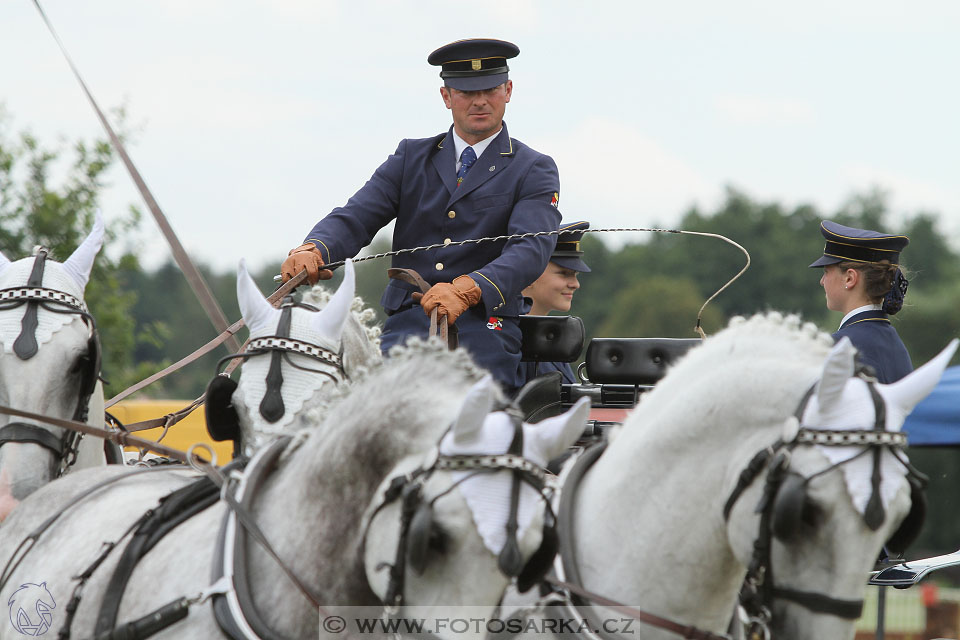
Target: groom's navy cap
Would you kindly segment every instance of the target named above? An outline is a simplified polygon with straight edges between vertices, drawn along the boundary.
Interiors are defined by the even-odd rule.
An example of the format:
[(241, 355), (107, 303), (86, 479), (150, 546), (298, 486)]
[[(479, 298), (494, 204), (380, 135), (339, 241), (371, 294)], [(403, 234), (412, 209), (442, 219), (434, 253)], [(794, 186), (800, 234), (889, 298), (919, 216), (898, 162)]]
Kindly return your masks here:
[(826, 240), (823, 255), (809, 266), (818, 267), (849, 261), (867, 263), (878, 263), (884, 259), (894, 266), (899, 264), (900, 251), (909, 244), (909, 237), (902, 235), (892, 235), (870, 230), (852, 228), (829, 221), (822, 221), (819, 229)]
[(440, 76), (448, 87), (464, 91), (480, 91), (493, 88), (508, 81), (508, 70), (507, 59), (515, 57), (519, 54), (519, 47), (509, 42), (493, 39), (468, 39), (454, 42), (438, 48), (428, 56), (428, 63), (435, 66), (441, 66)]
[(581, 249), (580, 242), (585, 230), (589, 228), (589, 222), (582, 221), (565, 224), (561, 224), (560, 229), (562, 233), (558, 234), (558, 239), (555, 250), (550, 257), (550, 261), (564, 268), (579, 272), (590, 272), (591, 270), (582, 259), (584, 253)]

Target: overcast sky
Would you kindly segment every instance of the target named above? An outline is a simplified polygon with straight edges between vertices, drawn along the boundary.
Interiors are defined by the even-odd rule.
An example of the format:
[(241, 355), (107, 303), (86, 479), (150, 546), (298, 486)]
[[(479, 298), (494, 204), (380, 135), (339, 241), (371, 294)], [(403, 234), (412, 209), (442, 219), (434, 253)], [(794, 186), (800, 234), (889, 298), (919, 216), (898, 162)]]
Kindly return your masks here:
[[(960, 1), (810, 0), (800, 3), (699, 0), (686, 2), (514, 0), (460, 3), (419, 0), (368, 2), (361, 0), (44, 0), (42, 4), (102, 108), (125, 106), (136, 131), (129, 151), (180, 238), (195, 259), (229, 270), (244, 256), (256, 267), (280, 260), (328, 210), (345, 202), (404, 137), (427, 137), (447, 130), (451, 119), (440, 98), (438, 69), (425, 64), (430, 50), (464, 37), (497, 37), (518, 43), (522, 54), (510, 64), (515, 93), (505, 116), (513, 136), (556, 159), (561, 177), (560, 208), (565, 220), (589, 219), (594, 227), (672, 225), (692, 203), (711, 210), (729, 184), (760, 200), (813, 204), (830, 213), (854, 192), (878, 186), (888, 190), (897, 216), (935, 210), (954, 239), (960, 237)], [(0, 99), (8, 111), (7, 133), (28, 129), (48, 144), (103, 136), (97, 121), (31, 0), (3, 0), (0, 4)], [(103, 200), (104, 214), (115, 218), (131, 203), (143, 205), (127, 174), (118, 166)], [(153, 221), (146, 218), (144, 256), (149, 266), (170, 255)]]

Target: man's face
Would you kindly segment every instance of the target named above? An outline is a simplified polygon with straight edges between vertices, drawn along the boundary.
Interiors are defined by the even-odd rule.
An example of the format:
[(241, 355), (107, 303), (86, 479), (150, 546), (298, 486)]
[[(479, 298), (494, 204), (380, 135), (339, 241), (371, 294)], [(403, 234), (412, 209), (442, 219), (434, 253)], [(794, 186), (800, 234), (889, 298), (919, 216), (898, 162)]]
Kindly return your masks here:
[(512, 81), (508, 81), (496, 87), (481, 91), (463, 91), (443, 86), (440, 90), (446, 107), (452, 111), (455, 130), (460, 137), (471, 145), (483, 140), (501, 128), (506, 105), (510, 100), (512, 92)]

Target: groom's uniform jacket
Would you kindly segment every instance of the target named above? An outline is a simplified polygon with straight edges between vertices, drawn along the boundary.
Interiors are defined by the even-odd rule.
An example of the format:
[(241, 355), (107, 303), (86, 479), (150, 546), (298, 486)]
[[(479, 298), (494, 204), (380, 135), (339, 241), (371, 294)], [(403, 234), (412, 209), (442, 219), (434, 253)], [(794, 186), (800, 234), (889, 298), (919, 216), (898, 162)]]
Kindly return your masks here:
[(882, 383), (892, 383), (902, 378), (914, 370), (907, 350), (896, 330), (892, 325), (887, 314), (879, 310), (867, 310), (850, 317), (832, 336), (836, 342), (846, 335), (858, 351), (858, 357), (861, 362), (871, 366), (875, 370), (878, 381)]
[[(377, 231), (395, 219), (392, 250), (437, 244), (437, 248), (392, 257), (393, 267), (414, 269), (431, 285), (468, 274), (481, 288), (481, 301), (456, 320), (460, 342), (481, 366), (488, 368), (509, 391), (522, 383), (520, 372), (520, 333), (517, 317), (526, 311), (520, 292), (542, 274), (556, 243), (556, 235), (445, 246), (461, 240), (556, 230), (559, 225), (559, 176), (554, 160), (511, 138), (506, 124), (473, 165), (458, 188), (452, 131), (427, 139), (405, 139), (356, 194), (317, 223), (304, 240), (316, 244), (327, 263), (353, 257), (372, 240)], [(384, 353), (411, 335), (426, 337), (430, 320), (412, 299), (413, 285), (390, 279), (380, 301), (388, 316), (380, 343)]]

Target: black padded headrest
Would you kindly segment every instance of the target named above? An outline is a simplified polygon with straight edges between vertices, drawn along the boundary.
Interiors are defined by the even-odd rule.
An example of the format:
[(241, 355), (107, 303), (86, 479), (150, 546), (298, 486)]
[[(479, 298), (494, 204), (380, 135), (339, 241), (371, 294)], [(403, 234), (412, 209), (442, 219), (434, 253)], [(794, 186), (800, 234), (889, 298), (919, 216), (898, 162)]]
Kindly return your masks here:
[(672, 365), (691, 348), (701, 343), (701, 339), (663, 338), (594, 338), (589, 344), (585, 360), (587, 375), (591, 383), (604, 384), (609, 383), (616, 384), (653, 385), (664, 376), (668, 367)]
[(574, 316), (534, 316), (528, 315), (519, 317), (519, 323), (522, 334), (522, 360), (544, 362), (574, 362), (580, 358), (585, 338), (585, 332), (582, 320)]

